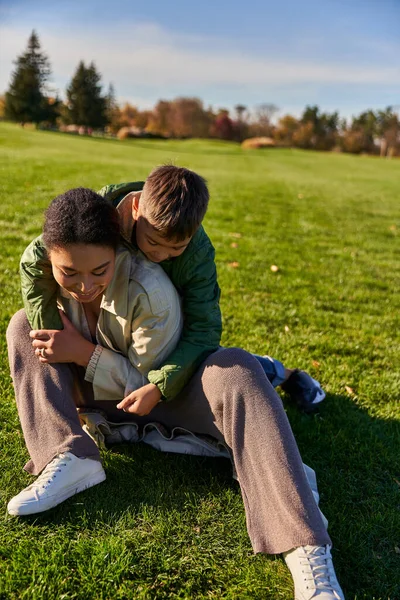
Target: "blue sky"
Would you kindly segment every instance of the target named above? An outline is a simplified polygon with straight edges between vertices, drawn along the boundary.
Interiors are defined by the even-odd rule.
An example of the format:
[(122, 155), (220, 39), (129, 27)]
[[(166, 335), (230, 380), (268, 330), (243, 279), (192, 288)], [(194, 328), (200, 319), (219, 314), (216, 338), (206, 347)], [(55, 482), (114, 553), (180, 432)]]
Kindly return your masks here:
[(268, 101), (279, 106), (281, 115), (288, 112), (299, 115), (306, 104), (317, 104), (324, 110), (338, 110), (346, 117), (369, 108), (382, 108), (388, 105), (400, 105), (400, 0), (250, 0), (246, 2), (219, 0), (198, 2), (149, 0), (138, 2), (131, 0), (0, 0), (0, 92), (7, 89), (14, 58), (23, 51), (31, 30), (36, 29), (44, 49), (50, 58), (53, 72), (51, 86), (63, 95), (79, 61), (94, 61), (102, 75), (104, 87), (113, 82), (119, 102), (128, 101), (142, 108), (152, 107), (159, 98), (171, 99), (177, 96), (198, 96), (209, 106), (230, 108), (240, 103), (250, 108)]

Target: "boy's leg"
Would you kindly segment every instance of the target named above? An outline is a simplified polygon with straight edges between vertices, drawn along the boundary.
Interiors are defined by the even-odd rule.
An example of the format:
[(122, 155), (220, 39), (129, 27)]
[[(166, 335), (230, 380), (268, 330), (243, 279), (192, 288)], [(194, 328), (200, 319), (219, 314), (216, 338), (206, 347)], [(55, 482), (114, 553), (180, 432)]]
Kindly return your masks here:
[(258, 360), (262, 367), (265, 374), (273, 387), (275, 388), (279, 386), (286, 380), (287, 376), (286, 370), (283, 364), (279, 361), (267, 355), (263, 356), (255, 354), (252, 355)]
[(273, 387), (281, 386), (282, 390), (286, 392), (296, 404), (306, 412), (312, 412), (325, 397), (325, 393), (318, 382), (305, 372), (298, 369), (286, 369), (281, 362), (268, 356), (253, 355), (260, 363), (265, 373)]
[(100, 460), (98, 448), (88, 435), (82, 430), (75, 404), (83, 404), (85, 400), (84, 396), (91, 393), (91, 386), (85, 382), (73, 365), (67, 364), (41, 364), (34, 353), (29, 335), (30, 327), (24, 312), (23, 309), (13, 316), (7, 330), (7, 340), (11, 375), (13, 379), (18, 412), (26, 444), (31, 459), (24, 467), (30, 473), (36, 475), (58, 455), (69, 452), (78, 457)]

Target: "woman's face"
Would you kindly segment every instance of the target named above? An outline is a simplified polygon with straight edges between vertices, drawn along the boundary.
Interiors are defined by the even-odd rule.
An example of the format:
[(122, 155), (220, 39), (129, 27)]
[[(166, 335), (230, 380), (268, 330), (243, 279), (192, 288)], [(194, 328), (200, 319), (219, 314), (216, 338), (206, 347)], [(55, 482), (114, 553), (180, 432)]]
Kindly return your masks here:
[(115, 265), (115, 252), (111, 247), (83, 244), (72, 244), (67, 246), (54, 248), (49, 252), (54, 277), (59, 285), (63, 288), (77, 301), (83, 303), (89, 303), (102, 294), (113, 277)]

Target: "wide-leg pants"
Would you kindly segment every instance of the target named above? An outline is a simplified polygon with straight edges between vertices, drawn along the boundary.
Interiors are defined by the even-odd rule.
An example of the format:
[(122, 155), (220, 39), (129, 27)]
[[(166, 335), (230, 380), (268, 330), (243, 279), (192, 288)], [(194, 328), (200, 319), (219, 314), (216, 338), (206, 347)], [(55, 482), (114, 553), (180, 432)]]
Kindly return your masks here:
[(209, 356), (182, 392), (171, 402), (158, 404), (147, 417), (135, 417), (116, 408), (117, 402), (94, 401), (91, 385), (84, 381), (84, 371), (72, 364), (41, 364), (34, 353), (29, 336), (30, 327), (23, 311), (18, 311), (11, 320), (7, 332), (9, 358), (19, 416), (27, 448), (31, 458), (25, 467), (29, 473), (38, 474), (57, 454), (68, 451), (78, 456), (100, 460), (99, 450), (93, 440), (82, 430), (76, 406), (100, 407), (111, 421), (126, 421), (130, 418), (138, 423), (159, 422), (169, 428), (181, 427), (199, 434), (206, 434), (225, 442), (230, 449), (237, 474), (245, 507), (247, 527), (254, 552), (280, 553), (302, 545), (323, 545), (331, 542), (305, 475), (300, 455), (281, 401), (268, 380), (256, 358), (241, 349), (222, 349)]

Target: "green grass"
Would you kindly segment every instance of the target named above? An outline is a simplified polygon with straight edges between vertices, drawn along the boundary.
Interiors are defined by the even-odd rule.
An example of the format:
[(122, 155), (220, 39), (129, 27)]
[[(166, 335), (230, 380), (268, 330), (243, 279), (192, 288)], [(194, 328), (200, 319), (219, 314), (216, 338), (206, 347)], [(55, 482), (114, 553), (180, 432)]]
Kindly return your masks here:
[[(0, 125), (1, 210), (0, 326), (3, 334), (10, 316), (21, 306), (17, 263), (25, 246), (41, 229), (43, 210), (55, 195), (79, 184), (97, 189), (108, 183), (145, 178), (152, 166), (171, 160), (200, 172), (208, 179), (212, 198), (205, 225), (216, 246), (224, 320), (223, 343), (279, 357), (287, 366), (303, 367), (322, 382), (328, 394), (318, 416), (304, 416), (291, 406), (287, 409), (304, 461), (317, 471), (323, 512), (329, 517), (336, 569), (348, 599), (400, 599), (400, 467), (399, 454), (400, 338), (400, 161), (290, 150), (244, 151), (230, 143), (204, 141), (107, 141), (26, 130), (4, 123)], [(20, 469), (28, 458), (18, 422), (8, 370), (5, 337), (1, 337), (0, 493), (3, 510), (0, 527), (0, 599), (226, 598), (288, 599), (293, 597), (291, 579), (283, 562), (276, 557), (253, 556), (246, 531), (241, 496), (226, 463), (192, 457), (164, 455), (142, 446), (121, 446), (104, 452), (107, 482), (73, 498), (54, 510), (35, 518), (13, 519), (6, 515), (6, 502), (32, 479)], [(271, 264), (279, 265), (277, 274), (270, 271)]]

